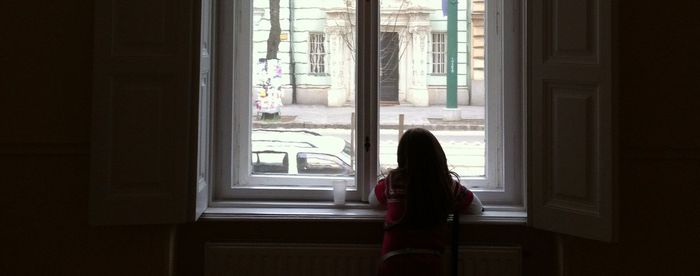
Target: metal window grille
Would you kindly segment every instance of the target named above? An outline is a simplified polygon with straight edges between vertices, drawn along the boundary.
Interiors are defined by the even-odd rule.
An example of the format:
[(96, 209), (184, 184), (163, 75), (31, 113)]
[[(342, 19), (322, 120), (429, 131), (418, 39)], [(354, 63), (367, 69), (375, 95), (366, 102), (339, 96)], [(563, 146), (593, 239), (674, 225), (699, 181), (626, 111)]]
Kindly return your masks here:
[(325, 74), (325, 60), (326, 52), (324, 44), (325, 40), (325, 33), (309, 33), (309, 54), (310, 74)]
[(446, 33), (432, 33), (432, 74), (446, 74), (446, 40), (447, 36)]

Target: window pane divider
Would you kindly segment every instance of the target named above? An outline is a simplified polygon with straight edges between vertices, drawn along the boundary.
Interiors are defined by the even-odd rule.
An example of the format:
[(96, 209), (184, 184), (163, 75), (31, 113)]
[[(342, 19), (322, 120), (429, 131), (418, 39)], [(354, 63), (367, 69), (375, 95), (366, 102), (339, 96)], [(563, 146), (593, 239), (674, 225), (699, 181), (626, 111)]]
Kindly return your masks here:
[(371, 189), (375, 186), (378, 167), (378, 95), (379, 81), (378, 77), (379, 59), (378, 53), (379, 49), (379, 1), (369, 0), (358, 0), (357, 5), (357, 11), (358, 17), (364, 20), (357, 20), (358, 43), (357, 52), (357, 67), (356, 71), (357, 79), (356, 105), (357, 109), (357, 147), (358, 167), (357, 174), (358, 190), (363, 201), (367, 201), (369, 192), (367, 188)]

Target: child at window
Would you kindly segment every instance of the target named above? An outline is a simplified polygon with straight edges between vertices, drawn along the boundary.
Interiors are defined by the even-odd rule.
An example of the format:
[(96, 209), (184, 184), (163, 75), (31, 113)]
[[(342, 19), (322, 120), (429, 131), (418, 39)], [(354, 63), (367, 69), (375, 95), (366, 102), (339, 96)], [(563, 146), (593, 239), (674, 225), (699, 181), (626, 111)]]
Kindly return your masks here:
[(457, 175), (448, 169), (445, 153), (435, 136), (425, 129), (415, 128), (406, 131), (401, 137), (397, 151), (398, 168), (391, 170), (387, 176), (380, 180), (369, 196), (370, 205), (386, 207), (385, 226), (382, 250), (382, 262), (379, 268), (379, 275), (442, 275), (442, 260), (441, 255), (446, 243), (448, 231), (447, 216), (456, 211), (463, 213), (480, 214), (483, 210), (482, 205), (476, 195), (460, 184)]

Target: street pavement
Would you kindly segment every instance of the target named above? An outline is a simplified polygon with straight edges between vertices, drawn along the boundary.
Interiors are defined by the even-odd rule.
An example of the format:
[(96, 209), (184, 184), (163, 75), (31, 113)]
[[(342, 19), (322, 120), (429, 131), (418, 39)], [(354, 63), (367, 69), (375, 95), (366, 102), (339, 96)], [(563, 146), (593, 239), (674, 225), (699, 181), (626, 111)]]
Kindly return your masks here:
[[(456, 121), (447, 121), (441, 120), (445, 111), (443, 106), (418, 107), (402, 105), (380, 106), (380, 136), (379, 157), (381, 169), (396, 167), (396, 149), (400, 136), (398, 130), (400, 114), (404, 114), (404, 129), (415, 127), (420, 127), (428, 129), (437, 137), (446, 152), (450, 168), (462, 176), (479, 176), (484, 174), (485, 163), (484, 108), (480, 106), (460, 106), (462, 120)], [(281, 128), (291, 130), (311, 130), (322, 135), (338, 137), (352, 142), (352, 133), (350, 125), (353, 107), (329, 107), (318, 105), (284, 105), (282, 109), (282, 118), (278, 120), (254, 120), (254, 128)]]
[[(484, 106), (458, 106), (461, 113), (461, 120), (455, 121), (446, 121), (442, 119), (446, 112), (444, 106), (437, 106), (419, 107), (407, 105), (392, 105), (388, 106), (380, 106), (380, 129), (399, 129), (399, 115), (404, 113), (404, 128), (421, 127), (431, 130), (484, 130)], [(328, 107), (320, 105), (286, 105), (281, 108), (282, 119), (278, 120), (254, 120), (254, 127), (269, 128), (303, 128), (307, 129), (320, 128), (349, 128), (354, 107), (349, 106), (343, 107)], [(258, 118), (258, 114), (253, 114), (254, 118)]]

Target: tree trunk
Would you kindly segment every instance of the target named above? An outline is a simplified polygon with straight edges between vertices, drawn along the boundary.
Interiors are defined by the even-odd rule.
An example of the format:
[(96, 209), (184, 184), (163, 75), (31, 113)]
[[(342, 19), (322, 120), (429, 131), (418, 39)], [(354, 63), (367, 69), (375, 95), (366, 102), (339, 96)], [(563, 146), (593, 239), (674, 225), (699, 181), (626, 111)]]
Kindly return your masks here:
[(280, 38), (281, 33), (280, 22), (280, 0), (269, 0), (270, 16), (270, 22), (271, 26), (267, 43), (267, 52), (266, 59), (278, 59), (277, 54), (279, 50)]

